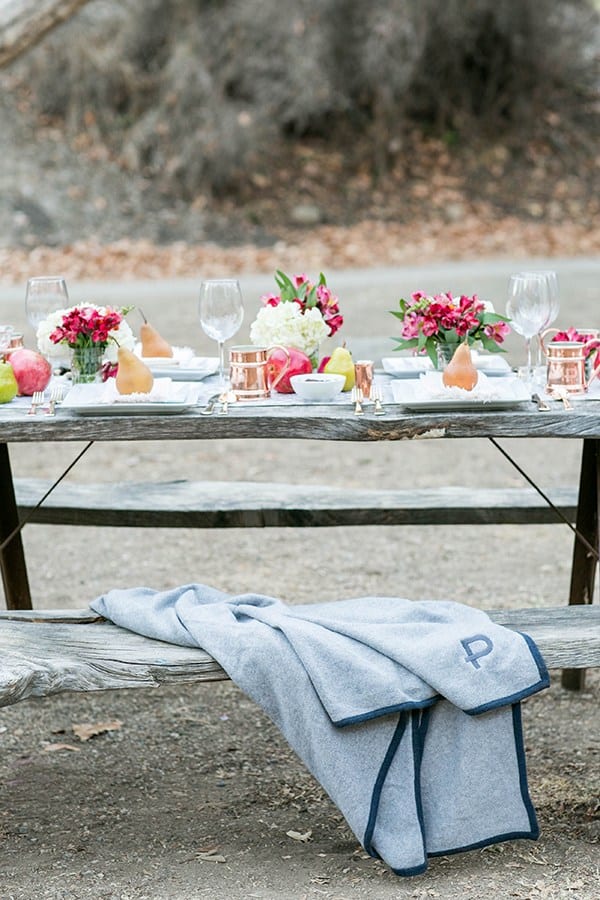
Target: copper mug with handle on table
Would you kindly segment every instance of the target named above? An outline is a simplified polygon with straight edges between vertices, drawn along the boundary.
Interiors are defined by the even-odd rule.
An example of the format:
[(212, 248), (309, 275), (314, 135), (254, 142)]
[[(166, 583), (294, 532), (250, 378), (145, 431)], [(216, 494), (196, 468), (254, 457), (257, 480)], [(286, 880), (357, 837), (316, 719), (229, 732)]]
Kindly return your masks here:
[[(267, 399), (272, 391), (290, 369), (291, 359), (288, 349), (280, 345), (274, 345), (267, 347), (259, 347), (251, 345), (230, 347), (230, 378), (231, 388), (237, 401)], [(282, 351), (286, 357), (286, 365), (273, 377), (269, 361), (272, 353), (276, 349)]]
[(561, 388), (570, 393), (582, 393), (586, 391), (593, 380), (600, 372), (600, 365), (597, 363), (588, 376), (586, 372), (586, 365), (587, 351), (598, 346), (600, 331), (593, 329), (580, 332), (586, 336), (586, 341), (551, 341), (546, 345), (543, 340), (548, 334), (558, 333), (558, 329), (548, 329), (542, 333), (540, 340), (542, 348), (547, 361), (547, 388), (550, 392), (554, 388)]

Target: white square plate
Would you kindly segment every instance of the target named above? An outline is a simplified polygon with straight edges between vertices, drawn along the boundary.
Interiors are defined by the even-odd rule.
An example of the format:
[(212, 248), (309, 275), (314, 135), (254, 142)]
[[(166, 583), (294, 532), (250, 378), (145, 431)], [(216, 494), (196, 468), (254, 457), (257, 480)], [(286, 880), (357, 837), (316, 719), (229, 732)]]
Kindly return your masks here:
[(198, 398), (198, 388), (195, 384), (183, 383), (173, 384), (170, 379), (156, 379), (152, 392), (146, 395), (118, 395), (114, 383), (96, 384), (77, 384), (72, 387), (61, 404), (62, 408), (81, 415), (101, 415), (168, 414), (181, 412), (196, 405)]
[(394, 402), (414, 411), (442, 411), (465, 410), (489, 411), (510, 409), (525, 406), (531, 403), (529, 391), (526, 385), (517, 378), (509, 378), (491, 381), (482, 373), (475, 389), (471, 392), (456, 388), (447, 388), (443, 386), (441, 373), (431, 372), (418, 380), (406, 381), (392, 381), (390, 385)]

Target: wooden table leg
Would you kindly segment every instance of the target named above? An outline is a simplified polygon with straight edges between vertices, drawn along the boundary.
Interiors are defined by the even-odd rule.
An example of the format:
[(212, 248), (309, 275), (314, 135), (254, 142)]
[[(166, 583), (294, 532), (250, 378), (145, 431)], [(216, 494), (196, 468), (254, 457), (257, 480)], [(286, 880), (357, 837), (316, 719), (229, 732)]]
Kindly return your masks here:
[[(600, 439), (584, 439), (580, 475), (579, 494), (576, 527), (594, 548), (600, 548), (599, 531), (600, 477)], [(597, 560), (576, 536), (574, 542), (569, 601), (569, 605), (592, 604)], [(565, 669), (562, 674), (562, 687), (572, 690), (583, 690), (585, 683), (585, 669)]]
[[(7, 608), (12, 609), (32, 609), (29, 585), (21, 536), (19, 532), (0, 553), (0, 564)], [(19, 523), (7, 443), (0, 443), (0, 545), (9, 536)]]

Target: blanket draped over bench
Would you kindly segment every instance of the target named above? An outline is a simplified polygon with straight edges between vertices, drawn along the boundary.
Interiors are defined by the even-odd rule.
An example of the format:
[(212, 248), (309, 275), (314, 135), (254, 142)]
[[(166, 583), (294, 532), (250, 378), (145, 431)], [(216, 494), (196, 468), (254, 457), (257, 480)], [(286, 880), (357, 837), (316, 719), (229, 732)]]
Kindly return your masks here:
[(495, 624), (482, 611), (448, 601), (411, 601), (395, 598), (364, 598), (296, 606), (255, 594), (231, 596), (201, 584), (189, 584), (162, 593), (146, 588), (112, 591), (91, 603), (92, 609), (121, 626), (144, 635), (185, 646), (203, 647), (219, 662), (234, 682), (265, 710), (344, 815), (353, 832), (368, 852), (385, 860), (398, 875), (415, 875), (427, 869), (427, 857), (470, 849), (513, 838), (538, 838), (538, 825), (528, 792), (519, 700), (549, 686), (547, 669), (531, 638)]

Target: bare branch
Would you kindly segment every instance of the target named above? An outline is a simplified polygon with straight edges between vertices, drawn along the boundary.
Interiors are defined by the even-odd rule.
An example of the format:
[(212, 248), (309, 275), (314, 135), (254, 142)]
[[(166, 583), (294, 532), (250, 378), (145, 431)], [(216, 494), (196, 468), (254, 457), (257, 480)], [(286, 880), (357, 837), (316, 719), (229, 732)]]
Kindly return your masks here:
[(45, 34), (68, 19), (90, 0), (0, 0), (0, 68), (4, 67), (42, 39)]

